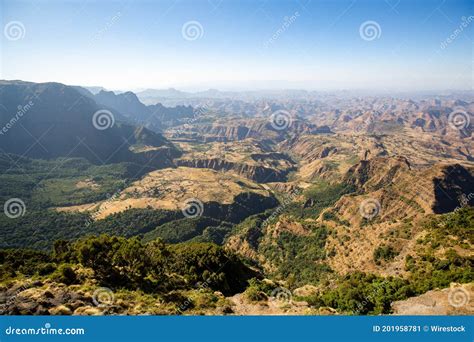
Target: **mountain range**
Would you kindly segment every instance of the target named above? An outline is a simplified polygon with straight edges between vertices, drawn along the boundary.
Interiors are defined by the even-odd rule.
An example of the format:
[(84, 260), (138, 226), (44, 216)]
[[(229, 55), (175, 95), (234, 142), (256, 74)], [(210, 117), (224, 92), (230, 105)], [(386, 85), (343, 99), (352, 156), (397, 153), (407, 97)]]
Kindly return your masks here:
[[(17, 298), (0, 305), (1, 314), (389, 314), (407, 310), (411, 313), (444, 312), (463, 314), (470, 312), (473, 287), (474, 172), (472, 123), (474, 100), (470, 93), (414, 94), (410, 97), (288, 90), (261, 92), (223, 92), (215, 90), (188, 94), (174, 89), (118, 92), (52, 83), (0, 81), (0, 195), (5, 215), (0, 216), (0, 294)], [(117, 298), (116, 304), (94, 305), (94, 288), (108, 288)], [(453, 306), (446, 297), (456, 290), (468, 299), (464, 306)], [(429, 298), (437, 298), (442, 308), (423, 306)]]

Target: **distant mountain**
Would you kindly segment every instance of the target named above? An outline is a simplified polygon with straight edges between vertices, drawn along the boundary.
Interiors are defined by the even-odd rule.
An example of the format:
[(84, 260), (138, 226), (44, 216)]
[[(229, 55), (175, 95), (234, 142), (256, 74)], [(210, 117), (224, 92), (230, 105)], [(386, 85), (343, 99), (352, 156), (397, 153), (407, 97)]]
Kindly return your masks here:
[(88, 87), (82, 87), (88, 90), (90, 92), (95, 95), (96, 94), (100, 92), (101, 91), (105, 91), (106, 89), (102, 87), (98, 86), (92, 86)]
[(192, 106), (188, 106), (180, 105), (173, 107), (165, 107), (160, 102), (155, 105), (151, 105), (147, 107), (155, 117), (158, 117), (164, 127), (168, 127), (176, 125), (184, 119), (189, 118), (194, 118), (195, 112)]
[(156, 132), (160, 132), (165, 127), (172, 125), (174, 125), (177, 120), (188, 117), (193, 117), (194, 111), (191, 106), (187, 106), (165, 107), (159, 103), (147, 106), (140, 101), (136, 94), (132, 92), (127, 92), (116, 94), (111, 91), (102, 91), (93, 97), (97, 101), (95, 102), (114, 109), (122, 113), (127, 119), (133, 123), (143, 125)]
[[(171, 157), (179, 154), (175, 147), (161, 135), (145, 128), (123, 123), (123, 116), (109, 105), (106, 109), (86, 94), (87, 90), (58, 83), (32, 83), (17, 81), (1, 81), (0, 86), (0, 153), (11, 153), (33, 158), (83, 157), (94, 163), (99, 164), (126, 161), (141, 163), (149, 163), (154, 167), (171, 165)], [(137, 152), (136, 145), (148, 147), (145, 152)]]
[(285, 98), (304, 99), (312, 95), (318, 94), (315, 92), (309, 92), (305, 90), (296, 89), (266, 90), (227, 91), (220, 90), (211, 88), (203, 91), (193, 92), (186, 92), (171, 88), (168, 89), (148, 89), (137, 93), (137, 95), (142, 102), (146, 104), (151, 104), (159, 102), (163, 102), (166, 103), (174, 101), (189, 102), (190, 100), (203, 99), (243, 99), (247, 100), (268, 99), (278, 99)]
[(140, 98), (156, 97), (161, 98), (184, 98), (189, 97), (193, 94), (191, 93), (184, 92), (173, 88), (170, 88), (166, 89), (147, 89), (143, 91), (137, 93), (137, 96)]
[(279, 122), (273, 122), (268, 117), (246, 118), (227, 118), (221, 119), (217, 118), (213, 121), (202, 122), (198, 125), (180, 126), (167, 131), (168, 137), (187, 140), (205, 142), (222, 142), (239, 141), (252, 138), (267, 142), (275, 143), (304, 134), (331, 134), (333, 133), (328, 126), (318, 126), (296, 116), (283, 116), (282, 127), (278, 127)]
[(178, 90), (173, 88), (167, 89), (148, 89), (144, 91), (138, 92), (137, 91), (137, 95), (142, 102), (146, 104), (154, 104), (160, 102), (177, 101), (181, 101), (189, 99), (219, 99), (230, 98), (237, 95), (237, 93), (223, 92), (215, 89), (211, 89), (203, 91), (197, 92), (186, 92)]
[(160, 119), (154, 115), (147, 106), (143, 104), (133, 92), (127, 92), (116, 94), (111, 91), (101, 91), (93, 97), (97, 103), (111, 108), (122, 113), (125, 117), (133, 123), (145, 125), (150, 129), (158, 132), (162, 129)]

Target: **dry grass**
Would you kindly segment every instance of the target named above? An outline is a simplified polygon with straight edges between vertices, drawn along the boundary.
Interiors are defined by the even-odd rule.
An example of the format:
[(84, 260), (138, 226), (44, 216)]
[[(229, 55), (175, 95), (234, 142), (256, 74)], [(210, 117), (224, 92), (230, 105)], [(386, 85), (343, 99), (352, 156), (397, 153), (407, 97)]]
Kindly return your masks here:
[(94, 219), (104, 218), (112, 214), (132, 208), (148, 208), (174, 210), (181, 209), (189, 198), (195, 198), (204, 203), (212, 201), (224, 204), (233, 204), (234, 197), (243, 192), (253, 192), (265, 196), (270, 196), (270, 192), (263, 187), (242, 177), (226, 173), (218, 172), (214, 170), (182, 167), (154, 171), (149, 173), (140, 180), (133, 183), (111, 200), (75, 206), (55, 208), (60, 211), (95, 211)]

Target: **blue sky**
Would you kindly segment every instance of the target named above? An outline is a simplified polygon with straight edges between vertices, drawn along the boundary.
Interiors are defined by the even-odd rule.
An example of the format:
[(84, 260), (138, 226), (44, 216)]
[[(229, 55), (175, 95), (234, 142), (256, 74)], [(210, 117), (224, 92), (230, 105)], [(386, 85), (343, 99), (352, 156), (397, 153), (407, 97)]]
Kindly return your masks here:
[[(473, 7), (468, 0), (336, 0), (332, 1), (306, 0), (283, 0), (263, 1), (253, 0), (111, 1), (18, 1), (1, 0), (1, 78), (37, 81), (57, 81), (69, 84), (99, 85), (112, 89), (128, 89), (174, 87), (197, 90), (213, 87), (224, 89), (289, 88), (328, 89), (385, 89), (410, 90), (465, 89), (472, 88), (473, 68), (474, 16)], [(375, 39), (360, 32), (361, 24), (375, 21)], [(182, 33), (187, 22), (197, 22), (197, 39)], [(11, 39), (13, 33), (7, 31), (12, 22), (20, 22), (21, 39)], [(455, 34), (464, 21), (468, 25), (459, 33)], [(454, 33), (452, 42), (445, 42)]]

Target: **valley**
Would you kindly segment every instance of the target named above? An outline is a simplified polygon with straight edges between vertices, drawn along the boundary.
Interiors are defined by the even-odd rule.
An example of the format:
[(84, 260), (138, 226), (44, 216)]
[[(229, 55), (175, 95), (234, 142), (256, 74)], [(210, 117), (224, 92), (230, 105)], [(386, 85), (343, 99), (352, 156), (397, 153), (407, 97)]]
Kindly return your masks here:
[[(474, 250), (474, 172), (472, 118), (474, 103), (473, 94), (417, 95), (408, 97), (362, 96), (301, 91), (272, 93), (246, 92), (209, 92), (184, 95), (177, 91), (113, 92), (59, 84), (0, 81), (0, 123), (9, 123), (19, 104), (34, 103), (8, 131), (0, 135), (0, 193), (5, 215), (0, 216), (0, 314), (67, 314), (84, 315), (119, 314), (280, 314), (430, 314), (435, 313), (472, 314)], [(106, 111), (110, 123), (97, 129), (96, 113)], [(466, 306), (452, 305), (452, 291), (468, 301)], [(421, 304), (432, 298), (443, 308), (428, 309)], [(463, 127), (453, 125), (453, 113), (465, 119)], [(6, 204), (16, 200), (16, 211)]]

